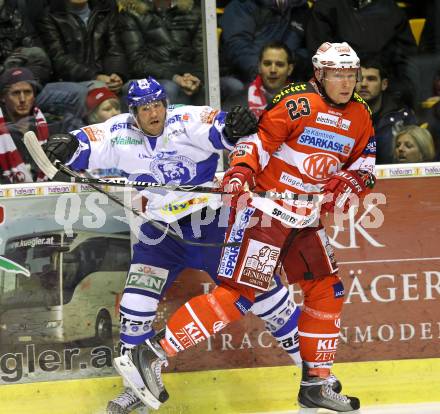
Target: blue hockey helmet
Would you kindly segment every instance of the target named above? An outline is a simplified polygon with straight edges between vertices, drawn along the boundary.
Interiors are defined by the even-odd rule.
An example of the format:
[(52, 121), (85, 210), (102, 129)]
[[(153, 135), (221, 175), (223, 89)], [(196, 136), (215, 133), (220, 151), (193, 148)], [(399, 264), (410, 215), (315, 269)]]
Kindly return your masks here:
[(151, 77), (142, 79), (136, 80), (131, 81), (129, 85), (128, 91), (127, 98), (128, 107), (130, 108), (148, 104), (155, 101), (166, 100), (166, 92), (162, 85), (158, 81)]

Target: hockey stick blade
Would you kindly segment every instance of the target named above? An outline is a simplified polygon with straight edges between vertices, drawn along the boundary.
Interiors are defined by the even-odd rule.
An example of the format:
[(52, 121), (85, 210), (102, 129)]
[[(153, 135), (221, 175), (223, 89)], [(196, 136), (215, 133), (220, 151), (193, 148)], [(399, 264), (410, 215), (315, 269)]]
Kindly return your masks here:
[(36, 135), (33, 131), (29, 131), (24, 134), (24, 143), (32, 158), (40, 169), (48, 178), (52, 180), (59, 171), (51, 162), (48, 158), (41, 146)]

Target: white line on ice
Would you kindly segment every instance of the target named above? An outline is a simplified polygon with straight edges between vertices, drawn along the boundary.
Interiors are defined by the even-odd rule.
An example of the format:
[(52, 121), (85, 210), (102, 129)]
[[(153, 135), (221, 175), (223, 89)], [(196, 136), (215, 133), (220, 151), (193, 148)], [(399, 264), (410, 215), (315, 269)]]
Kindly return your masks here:
[[(406, 404), (399, 405), (395, 404), (376, 406), (370, 406), (364, 407), (357, 411), (353, 411), (350, 413), (363, 414), (440, 414), (440, 402), (435, 402), (433, 403), (428, 403)], [(298, 414), (302, 411), (274, 411), (270, 412), (263, 412), (247, 413), (250, 414)], [(336, 414), (336, 412), (323, 409), (319, 409), (316, 414)]]

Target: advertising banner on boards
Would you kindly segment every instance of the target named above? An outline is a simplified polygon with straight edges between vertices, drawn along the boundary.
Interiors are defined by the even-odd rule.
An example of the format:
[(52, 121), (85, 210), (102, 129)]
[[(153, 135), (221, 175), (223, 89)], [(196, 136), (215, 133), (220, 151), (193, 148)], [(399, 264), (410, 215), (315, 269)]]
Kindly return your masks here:
[(87, 186), (63, 184), (43, 184), (0, 187), (0, 382), (7, 383), (48, 380), (71, 377), (72, 373), (77, 376), (113, 374), (111, 363), (115, 340), (118, 334), (118, 306), (130, 260), (130, 232), (123, 208), (110, 202), (107, 196), (93, 191)]
[[(10, 263), (0, 263), (0, 383), (11, 383), (97, 376), (115, 374), (111, 362), (117, 351), (118, 318), (117, 309), (129, 264), (129, 228), (124, 211), (102, 195), (76, 186), (55, 186), (49, 191), (47, 185), (32, 189), (0, 190), (0, 255), (22, 267), (14, 270), (4, 270)], [(440, 256), (438, 249), (440, 230), (440, 208), (439, 177), (379, 180), (374, 192), (358, 209), (336, 219), (328, 218), (324, 222), (331, 243), (335, 249), (341, 275), (345, 288), (345, 305), (342, 316), (337, 361), (347, 362), (437, 357), (440, 344), (440, 320), (436, 305), (440, 298)], [(262, 322), (252, 315), (247, 315), (243, 320), (227, 328), (208, 340), (170, 360), (169, 370), (173, 372), (218, 369), (289, 365), (291, 361), (276, 344)], [(189, 269), (184, 271), (168, 292), (159, 307), (156, 326), (161, 328), (170, 314), (192, 296), (208, 292), (214, 285), (205, 273)], [(299, 305), (303, 301), (299, 289), (294, 285), (291, 289), (292, 297)], [(323, 343), (323, 354), (334, 352), (334, 342)]]

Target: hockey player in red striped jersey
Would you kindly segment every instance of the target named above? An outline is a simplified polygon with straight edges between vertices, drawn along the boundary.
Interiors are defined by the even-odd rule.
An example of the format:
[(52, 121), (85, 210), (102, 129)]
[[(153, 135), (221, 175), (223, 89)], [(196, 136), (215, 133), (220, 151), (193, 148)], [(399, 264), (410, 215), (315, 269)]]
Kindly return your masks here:
[(338, 275), (338, 269), (333, 250), (323, 227), (318, 220), (312, 220), (312, 213), (292, 201), (279, 201), (249, 197), (245, 190), (271, 190), (323, 196), (320, 213), (349, 208), (353, 196), (364, 196), (374, 184), (375, 143), (370, 111), (367, 105), (354, 91), (360, 76), (360, 61), (354, 50), (346, 43), (326, 43), (322, 44), (313, 57), (314, 77), (310, 82), (288, 85), (278, 93), (260, 119), (258, 133), (241, 139), (236, 145), (231, 157), (231, 166), (225, 174), (222, 185), (224, 189), (238, 197), (245, 194), (246, 203), (238, 203), (225, 240), (242, 242), (239, 248), (224, 248), (217, 275), (222, 282), (212, 293), (192, 298), (171, 316), (164, 331), (139, 347), (138, 362), (147, 376), (160, 378), (157, 362), (204, 340), (248, 312), (255, 300), (255, 294), (268, 289), (276, 267), (281, 263), (290, 283), (298, 283), (304, 294), (303, 311), (299, 319), (300, 351), (303, 362), (303, 375), (298, 396), (299, 404), (304, 407), (315, 408), (321, 407), (345, 413), (360, 408), (359, 398), (336, 393), (328, 381), (338, 345), (340, 320), (344, 297), (344, 286)]

